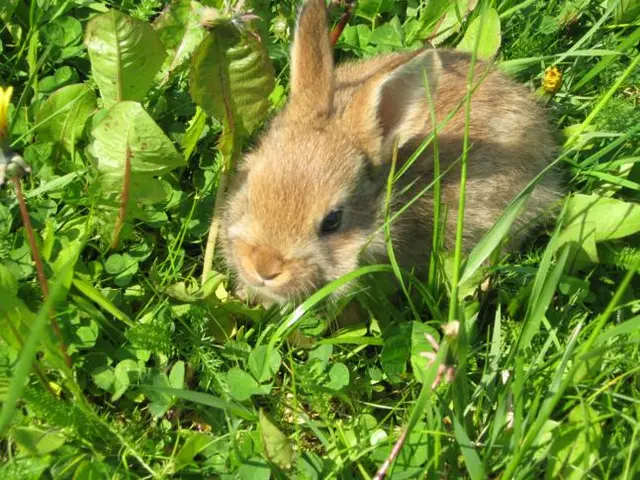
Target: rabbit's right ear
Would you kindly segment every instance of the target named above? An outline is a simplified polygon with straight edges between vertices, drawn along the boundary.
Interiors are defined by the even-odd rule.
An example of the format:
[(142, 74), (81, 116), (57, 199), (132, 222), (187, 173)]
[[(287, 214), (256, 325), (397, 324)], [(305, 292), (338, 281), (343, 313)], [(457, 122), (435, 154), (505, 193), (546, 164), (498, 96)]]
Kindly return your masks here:
[(424, 135), (425, 121), (428, 110), (426, 90), (427, 85), (434, 101), (443, 69), (439, 52), (429, 49), (417, 52), (407, 61), (397, 64), (390, 63), (386, 70), (381, 70), (361, 88), (354, 96), (344, 115), (345, 121), (354, 138), (358, 139), (362, 148), (370, 154), (372, 158), (389, 159), (396, 138), (399, 148), (418, 135)]
[(292, 49), (291, 62), (291, 107), (298, 113), (303, 115), (314, 114), (321, 117), (330, 115), (333, 106), (334, 84), (334, 69), (332, 48), (330, 43), (327, 8), (324, 0), (308, 0), (303, 6), (299, 15)]

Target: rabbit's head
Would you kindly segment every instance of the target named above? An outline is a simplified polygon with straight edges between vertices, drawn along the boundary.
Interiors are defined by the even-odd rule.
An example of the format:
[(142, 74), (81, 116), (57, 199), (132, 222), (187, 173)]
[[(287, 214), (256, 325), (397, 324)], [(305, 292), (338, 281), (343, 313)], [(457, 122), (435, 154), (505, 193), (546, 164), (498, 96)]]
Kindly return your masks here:
[(291, 91), (288, 105), (275, 119), (255, 150), (246, 156), (235, 177), (225, 212), (222, 240), (226, 258), (232, 271), (249, 290), (265, 301), (284, 302), (301, 298), (327, 283), (357, 268), (364, 247), (384, 250), (384, 244), (370, 237), (381, 226), (384, 192), (394, 140), (406, 141), (425, 125), (410, 128), (412, 116), (416, 115), (417, 96), (424, 98), (425, 90), (414, 86), (423, 84), (426, 70), (432, 90), (437, 77), (438, 55), (430, 51), (413, 53), (407, 62), (407, 54), (389, 58), (379, 71), (362, 73), (354, 63), (335, 72), (324, 0), (309, 0), (300, 13), (292, 50)]

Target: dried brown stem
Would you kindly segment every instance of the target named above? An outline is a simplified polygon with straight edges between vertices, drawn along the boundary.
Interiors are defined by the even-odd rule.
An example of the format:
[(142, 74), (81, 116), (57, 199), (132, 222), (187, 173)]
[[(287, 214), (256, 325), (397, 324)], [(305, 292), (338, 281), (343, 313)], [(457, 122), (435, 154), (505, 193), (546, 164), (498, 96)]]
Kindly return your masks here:
[(130, 195), (131, 171), (131, 152), (127, 141), (125, 152), (125, 163), (122, 193), (118, 217), (115, 224), (113, 238), (110, 247), (111, 250), (116, 250), (119, 244), (120, 235), (125, 223), (128, 203)]
[(330, 42), (332, 47), (336, 45), (337, 42), (348, 22), (351, 17), (355, 2), (348, 2), (345, 9), (338, 22), (331, 32), (330, 35)]
[[(35, 238), (35, 236), (28, 212), (21, 185), (21, 180), (19, 175), (15, 175), (13, 178), (20, 211), (33, 258), (36, 268), (37, 275), (42, 292), (45, 300), (49, 297), (49, 292), (47, 280), (44, 269)], [(59, 347), (67, 366), (72, 367), (71, 359), (68, 354), (66, 345), (64, 342), (60, 327), (55, 316), (55, 312), (52, 307), (49, 314), (51, 325), (59, 342)]]
[(380, 480), (384, 479), (386, 475), (389, 468), (399, 454), (406, 440), (408, 430), (405, 428), (400, 436), (394, 445), (388, 457), (378, 470), (372, 480)]

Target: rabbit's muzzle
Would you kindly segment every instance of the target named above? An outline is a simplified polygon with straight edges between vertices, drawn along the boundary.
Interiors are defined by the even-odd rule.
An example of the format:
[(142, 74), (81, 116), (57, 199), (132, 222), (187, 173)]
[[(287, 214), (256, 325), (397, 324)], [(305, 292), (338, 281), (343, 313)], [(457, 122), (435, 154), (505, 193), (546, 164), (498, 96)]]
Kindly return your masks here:
[(302, 297), (315, 289), (319, 273), (317, 268), (302, 259), (286, 259), (275, 249), (267, 245), (253, 245), (240, 241), (236, 241), (233, 250), (238, 273), (241, 278), (256, 295), (281, 303)]

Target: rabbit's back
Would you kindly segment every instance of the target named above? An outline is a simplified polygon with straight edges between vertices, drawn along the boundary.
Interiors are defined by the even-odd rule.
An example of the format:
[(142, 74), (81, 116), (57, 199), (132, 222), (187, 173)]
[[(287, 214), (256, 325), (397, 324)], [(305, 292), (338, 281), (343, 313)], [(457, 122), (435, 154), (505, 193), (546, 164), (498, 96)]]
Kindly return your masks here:
[[(469, 143), (465, 211), (464, 248), (469, 250), (498, 219), (508, 205), (553, 159), (557, 151), (556, 142), (550, 130), (546, 113), (526, 88), (482, 62), (477, 62), (473, 78), (468, 134)], [(446, 216), (445, 247), (450, 248), (454, 245), (460, 189), (460, 174), (459, 163), (463, 150), (466, 123), (465, 106), (471, 55), (451, 50), (437, 50), (443, 66), (433, 100), (436, 122), (439, 126), (438, 147), (441, 172), (451, 168), (442, 179), (442, 200)], [(336, 68), (335, 109), (338, 120), (342, 111), (348, 111), (358, 92), (369, 80), (410, 60), (414, 53), (395, 53), (357, 62), (348, 62)], [(424, 249), (406, 249), (409, 264), (416, 262), (431, 250), (430, 238), (433, 226), (433, 196), (430, 190), (396, 223), (394, 237), (400, 246), (406, 239), (423, 238)], [(531, 195), (526, 208), (515, 223), (512, 246), (516, 246), (529, 230), (528, 226), (536, 224), (562, 194), (561, 177), (556, 170), (540, 179)], [(429, 147), (401, 182), (401, 187), (415, 181), (414, 187), (394, 202), (401, 207), (433, 180), (433, 148)], [(411, 156), (415, 150), (433, 130), (429, 103), (426, 93), (411, 127), (411, 138), (399, 152), (399, 166)], [(360, 127), (346, 115), (342, 120), (347, 135)], [(406, 85), (406, 88), (424, 89), (424, 85)], [(364, 138), (367, 134), (358, 134), (354, 138)]]

